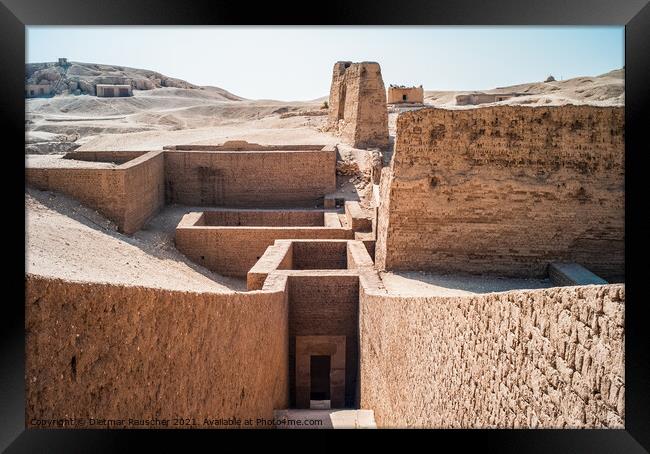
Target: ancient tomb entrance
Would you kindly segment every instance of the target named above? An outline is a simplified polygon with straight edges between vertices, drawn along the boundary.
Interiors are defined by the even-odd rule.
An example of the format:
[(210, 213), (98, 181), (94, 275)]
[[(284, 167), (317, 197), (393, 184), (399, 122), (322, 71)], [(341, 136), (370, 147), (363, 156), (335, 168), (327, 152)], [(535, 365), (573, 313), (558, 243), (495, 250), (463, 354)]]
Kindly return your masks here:
[(296, 350), (295, 363), (296, 369), (295, 388), (296, 408), (341, 408), (345, 407), (346, 356), (345, 352), (346, 348), (345, 336), (296, 336)]
[(330, 401), (330, 379), (331, 357), (328, 355), (310, 355), (310, 401)]
[[(358, 407), (358, 307), (359, 277), (351, 270), (319, 270), (292, 271), (289, 277), (289, 362), (290, 408), (324, 408), (317, 403), (328, 400), (330, 409), (354, 408)], [(329, 379), (329, 399), (324, 398), (327, 394), (325, 387)], [(318, 356), (329, 356), (329, 368), (326, 367), (326, 360)]]
[(359, 276), (360, 270), (372, 270), (373, 262), (363, 242), (356, 240), (277, 240), (268, 249), (247, 275), (248, 290), (271, 289), (274, 282), (281, 282), (288, 290), (289, 316), (289, 408), (306, 409), (338, 409), (359, 407), (360, 397), (358, 378), (359, 374)]

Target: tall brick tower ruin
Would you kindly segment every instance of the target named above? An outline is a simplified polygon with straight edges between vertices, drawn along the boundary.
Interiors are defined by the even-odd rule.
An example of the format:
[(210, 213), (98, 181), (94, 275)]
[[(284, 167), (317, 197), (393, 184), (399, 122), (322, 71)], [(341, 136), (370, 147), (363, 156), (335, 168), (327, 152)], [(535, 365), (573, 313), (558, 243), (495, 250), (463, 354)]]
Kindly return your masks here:
[(388, 125), (388, 119), (385, 88), (382, 78), (380, 65), (375, 62), (366, 62), (356, 63), (340, 61), (334, 64), (329, 103), (329, 116), (328, 121), (329, 129), (340, 134), (344, 141), (358, 148), (385, 147), (389, 144)]

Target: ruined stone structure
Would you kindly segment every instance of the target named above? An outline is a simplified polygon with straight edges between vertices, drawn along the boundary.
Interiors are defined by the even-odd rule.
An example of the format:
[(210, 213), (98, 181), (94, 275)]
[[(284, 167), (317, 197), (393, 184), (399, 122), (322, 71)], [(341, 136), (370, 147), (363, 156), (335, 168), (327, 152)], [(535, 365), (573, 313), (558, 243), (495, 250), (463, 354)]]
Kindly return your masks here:
[[(462, 110), (423, 109), (398, 115), (396, 145), (390, 166), (382, 170), (373, 210), (351, 199), (336, 207), (336, 148), (310, 145), (268, 146), (237, 141), (219, 145), (177, 145), (157, 151), (121, 152), (90, 151), (70, 153), (49, 168), (27, 167), (26, 183), (37, 188), (67, 193), (116, 221), (123, 232), (134, 233), (167, 202), (186, 206), (186, 213), (175, 228), (176, 247), (194, 262), (216, 272), (245, 279), (246, 291), (193, 292), (92, 282), (73, 282), (29, 274), (26, 278), (26, 425), (34, 428), (34, 418), (97, 418), (117, 420), (112, 427), (141, 427), (143, 419), (193, 418), (196, 427), (267, 427), (276, 410), (311, 408), (324, 402), (335, 408), (362, 408), (373, 411), (379, 427), (499, 428), (623, 428), (625, 415), (624, 342), (625, 285), (607, 283), (590, 271), (612, 281), (623, 273), (623, 109), (581, 106), (535, 107), (505, 106)], [(404, 296), (387, 290), (382, 269), (424, 270), (549, 278), (557, 287), (455, 296)], [(340, 79), (333, 93), (346, 92), (337, 108), (373, 106), (377, 96), (379, 65), (337, 63)]]
[(503, 101), (515, 97), (523, 95), (519, 93), (504, 93), (494, 94), (488, 93), (475, 92), (467, 94), (461, 94), (456, 96), (456, 105), (474, 105), (488, 103), (493, 103)]
[[(235, 142), (217, 146), (169, 146), (163, 151), (141, 152), (111, 152), (89, 151), (68, 153), (57, 167), (49, 168), (29, 167), (25, 170), (27, 184), (42, 190), (58, 191), (75, 198), (95, 209), (117, 223), (120, 231), (129, 234), (134, 233), (166, 203), (178, 203), (197, 206), (222, 206), (311, 207), (323, 201), (323, 196), (336, 190), (335, 162), (336, 148), (317, 145), (265, 146), (243, 142)], [(86, 168), (82, 166), (65, 167), (65, 159), (118, 164), (116, 167), (97, 168), (91, 164)]]
[(337, 62), (334, 66), (329, 101), (328, 129), (338, 132), (344, 141), (358, 148), (385, 147), (389, 144), (388, 123), (388, 116), (386, 104), (386, 94), (379, 64), (372, 62), (353, 63), (349, 62)]
[(382, 174), (376, 257), (377, 268), (392, 270), (432, 270), (446, 272), (489, 273), (510, 276), (543, 276), (550, 261), (578, 262), (608, 280), (620, 280), (624, 270), (624, 109), (586, 106), (541, 107), (502, 106), (467, 110), (423, 109), (402, 114), (398, 117), (396, 144), (391, 164)]
[(335, 170), (336, 160), (336, 147), (319, 145), (265, 146), (243, 142), (229, 142), (221, 146), (185, 146), (165, 147), (165, 173), (166, 199), (168, 203), (205, 206), (267, 207), (311, 207), (322, 201), (323, 196), (336, 190)]
[(263, 289), (279, 280), (289, 279), (289, 359), (290, 407), (309, 408), (310, 396), (314, 391), (313, 372), (310, 368), (310, 356), (330, 356), (330, 389), (325, 390), (326, 398), (332, 400), (332, 408), (357, 407), (359, 403), (358, 384), (359, 319), (358, 314), (359, 276), (363, 273), (372, 272), (373, 262), (362, 242), (349, 240), (277, 240), (250, 271), (248, 281), (250, 289)]
[[(181, 252), (203, 266), (222, 275), (244, 277), (264, 253), (266, 249), (279, 239), (354, 239), (354, 230), (349, 227), (343, 227), (337, 213), (312, 210), (214, 210), (190, 213), (184, 216), (176, 229), (176, 246)], [(246, 248), (241, 247), (241, 243), (246, 243)]]
[(133, 95), (132, 90), (132, 86), (129, 84), (118, 85), (116, 84), (97, 84), (95, 88), (96, 88), (96, 95), (99, 97), (128, 97)]
[(422, 85), (410, 87), (390, 85), (388, 89), (387, 98), (387, 104), (422, 104), (424, 100), (424, 91)]
[(52, 94), (51, 86), (48, 82), (48, 84), (25, 84), (25, 98), (45, 97), (53, 95)]
[[(129, 234), (139, 230), (165, 203), (164, 151), (140, 152), (118, 152), (88, 151), (68, 153), (62, 161), (65, 165), (65, 158), (81, 161), (89, 161), (89, 167), (25, 168), (26, 184), (35, 188), (60, 192), (75, 198), (86, 205), (99, 211), (117, 224), (120, 231)], [(116, 163), (114, 168), (93, 168), (91, 162)]]

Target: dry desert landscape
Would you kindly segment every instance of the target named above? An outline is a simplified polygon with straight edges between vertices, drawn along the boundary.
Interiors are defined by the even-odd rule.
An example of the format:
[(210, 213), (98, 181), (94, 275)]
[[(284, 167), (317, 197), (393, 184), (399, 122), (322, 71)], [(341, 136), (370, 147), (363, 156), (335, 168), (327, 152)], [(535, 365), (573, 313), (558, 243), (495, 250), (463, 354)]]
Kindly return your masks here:
[(623, 427), (624, 415), (624, 114), (624, 69), (600, 75), (461, 92), (385, 85), (378, 62), (335, 62), (330, 93), (311, 101), (249, 100), (218, 87), (200, 86), (149, 70), (64, 61), (26, 65), (25, 166), (28, 426), (58, 415), (105, 418), (120, 427), (134, 427), (147, 418), (170, 419), (179, 412), (204, 427), (205, 421), (253, 418), (256, 426), (286, 426), (286, 419), (310, 417), (328, 421), (325, 427), (547, 427)]

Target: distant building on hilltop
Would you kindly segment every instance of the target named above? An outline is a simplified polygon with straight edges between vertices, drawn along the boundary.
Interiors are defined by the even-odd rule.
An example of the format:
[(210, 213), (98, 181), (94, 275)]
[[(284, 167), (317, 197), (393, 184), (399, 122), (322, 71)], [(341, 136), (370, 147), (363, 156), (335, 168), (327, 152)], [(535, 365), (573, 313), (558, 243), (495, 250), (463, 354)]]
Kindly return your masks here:
[(492, 94), (477, 92), (472, 93), (456, 95), (456, 105), (474, 105), (486, 103), (491, 103), (503, 101), (509, 99), (513, 97), (522, 96), (522, 93), (508, 93)]
[(104, 84), (96, 84), (96, 95), (99, 97), (129, 97), (133, 95), (131, 85)]
[(50, 84), (26, 84), (25, 89), (25, 97), (27, 98), (44, 97), (48, 97), (52, 95), (52, 88)]
[(416, 87), (414, 86), (410, 87), (393, 85), (391, 84), (388, 89), (387, 102), (389, 104), (400, 104), (404, 103), (415, 104), (423, 104), (424, 94), (422, 85)]

